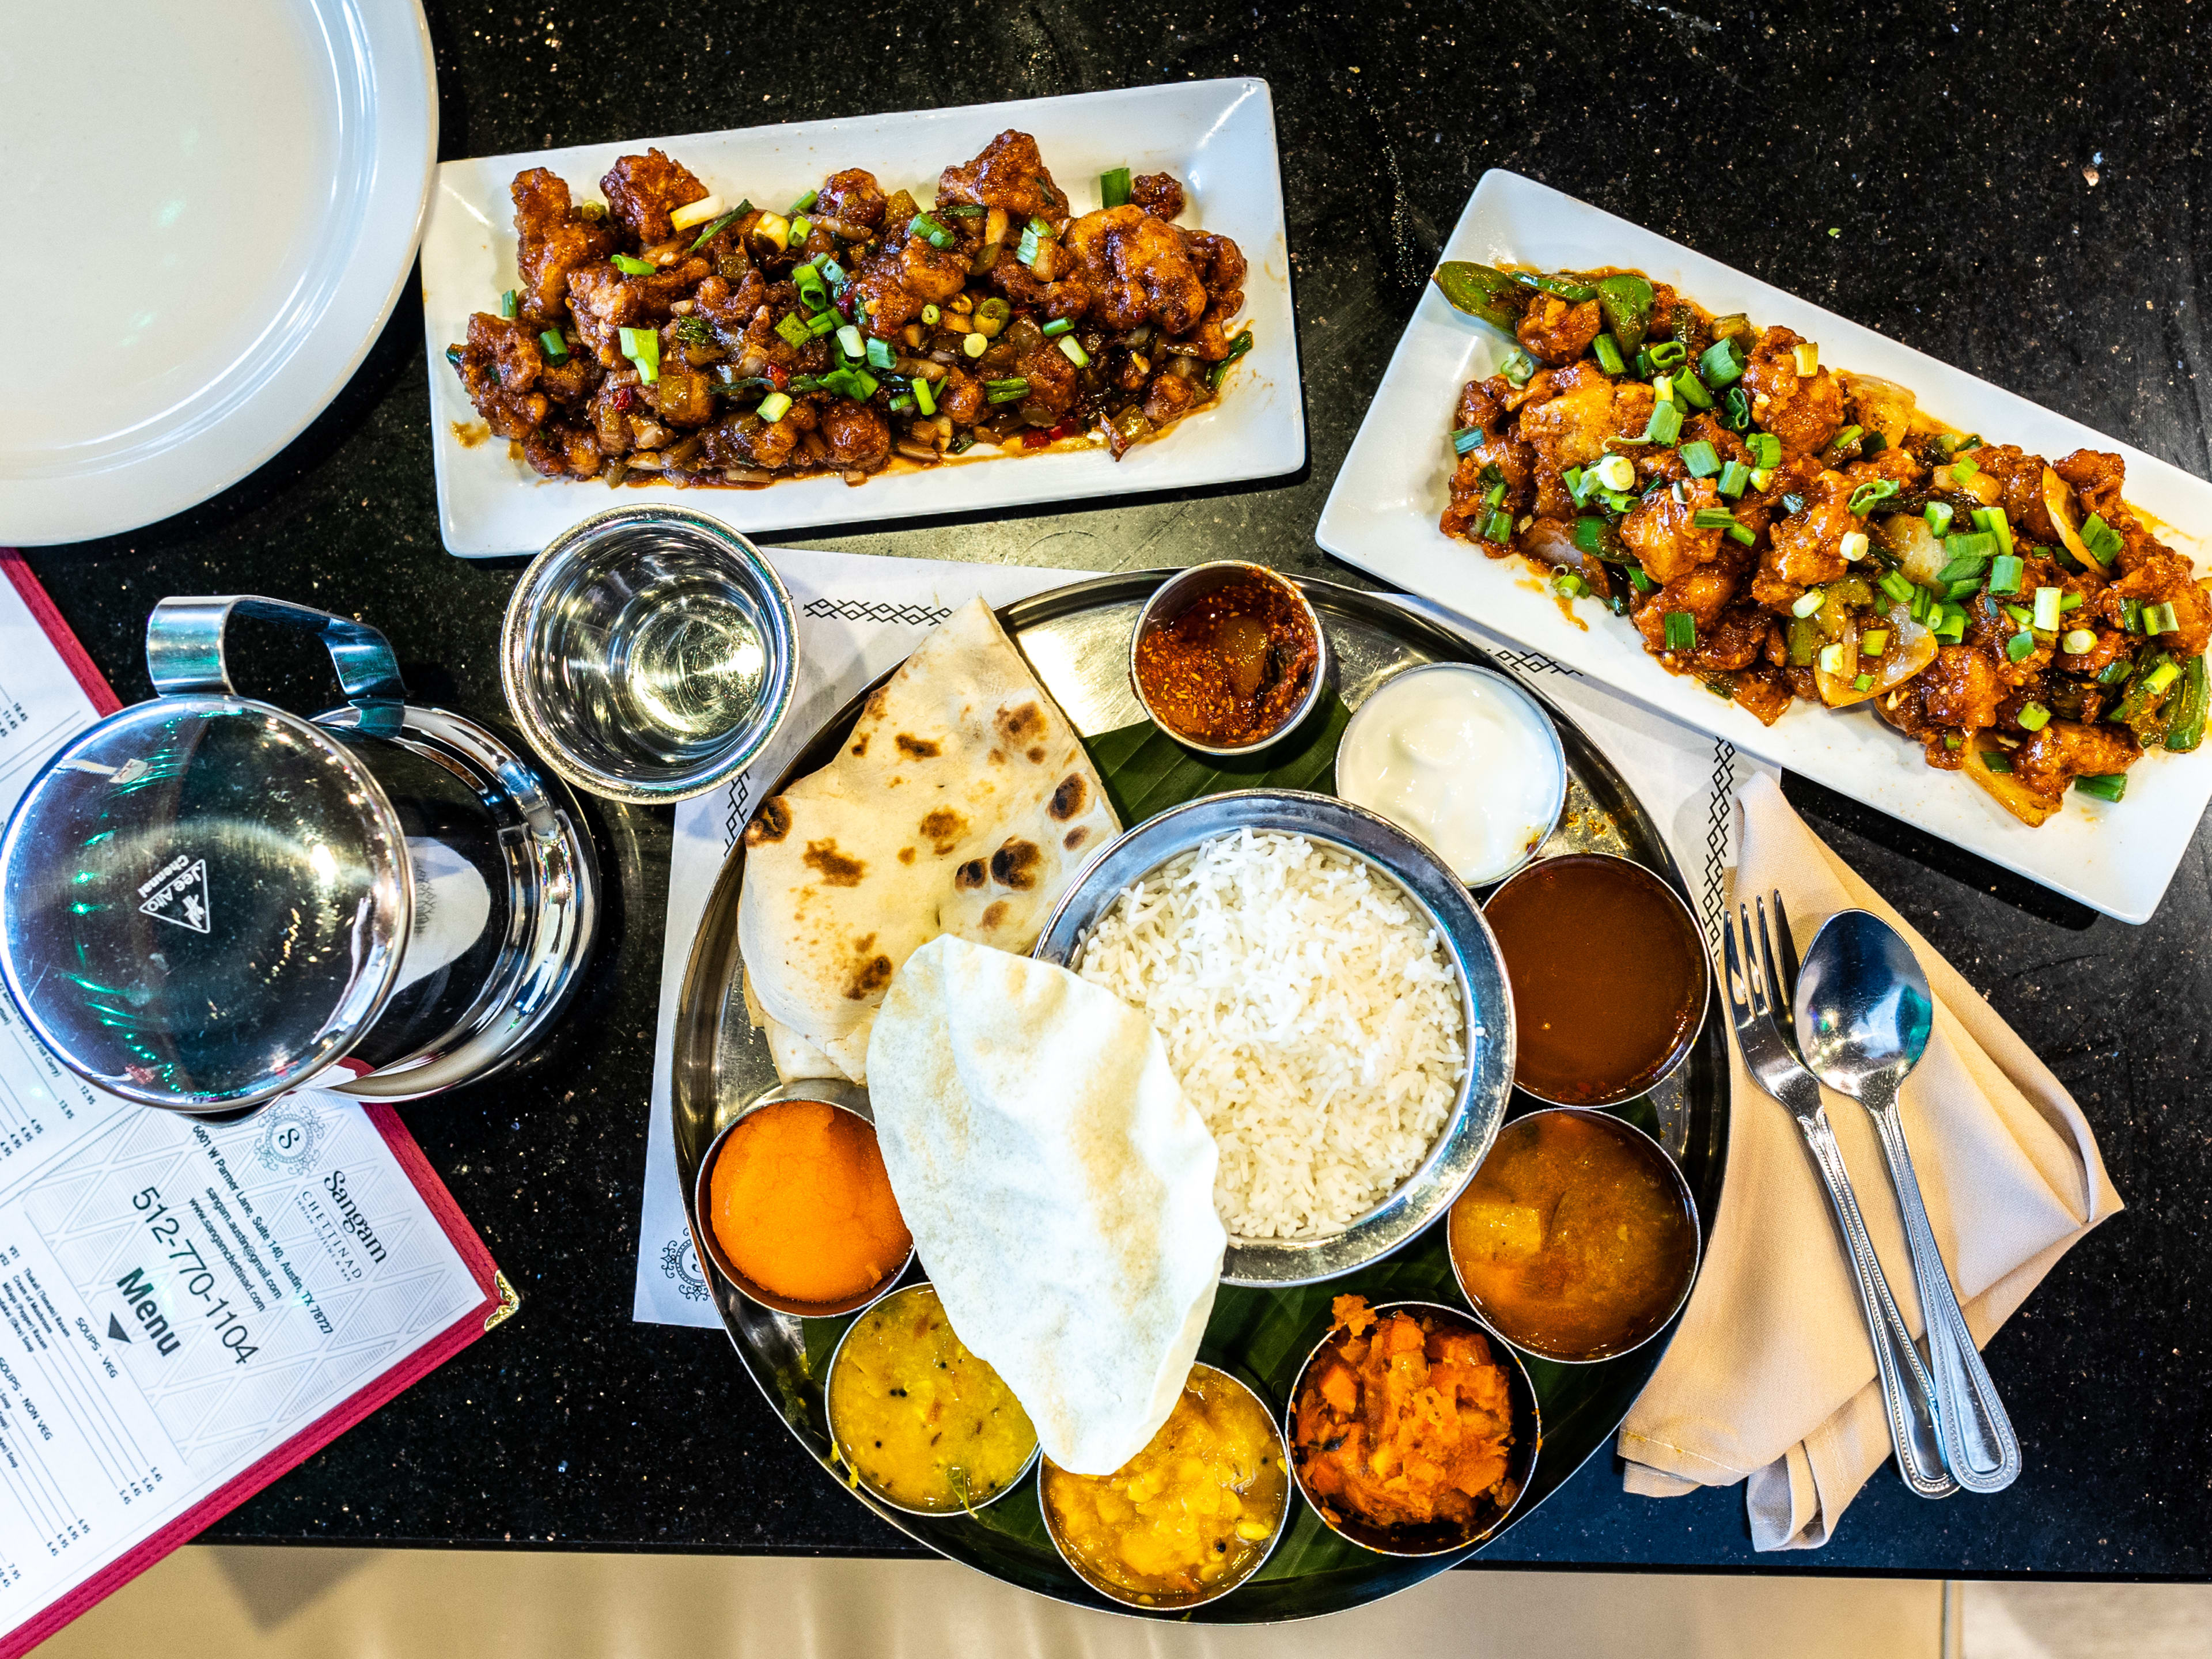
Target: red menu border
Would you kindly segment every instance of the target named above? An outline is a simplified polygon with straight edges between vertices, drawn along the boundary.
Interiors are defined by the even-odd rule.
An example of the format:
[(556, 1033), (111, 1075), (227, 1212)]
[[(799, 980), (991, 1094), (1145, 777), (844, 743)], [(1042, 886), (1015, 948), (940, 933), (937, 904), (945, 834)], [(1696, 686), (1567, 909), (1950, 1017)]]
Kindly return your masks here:
[[(0, 1639), (0, 1659), (16, 1659), (137, 1576), (486, 1334), (486, 1320), (504, 1301), (495, 1261), (391, 1105), (370, 1102), (363, 1109), (407, 1178), (422, 1196), (484, 1297), (446, 1331), (236, 1475), (232, 1480)], [(0, 569), (48, 636), (94, 706), (105, 716), (122, 705), (18, 550), (0, 548)]]

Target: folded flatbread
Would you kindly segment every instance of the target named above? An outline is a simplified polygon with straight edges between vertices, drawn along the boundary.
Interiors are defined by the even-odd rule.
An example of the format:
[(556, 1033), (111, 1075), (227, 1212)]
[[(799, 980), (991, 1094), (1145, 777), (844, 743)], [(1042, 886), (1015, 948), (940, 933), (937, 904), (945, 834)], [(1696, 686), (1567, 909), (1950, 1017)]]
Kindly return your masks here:
[(915, 952), (898, 973), (874, 1024), (867, 1064), (879, 1143), (893, 1191), (954, 1330), (1010, 1387), (1036, 1426), (1046, 1455), (1065, 1470), (1109, 1475), (1143, 1449), (1166, 1419), (1187, 1378), (1214, 1300), (1227, 1238), (1213, 1206), (1216, 1145), (1170, 1069), (1163, 1044), (1147, 1020), (1109, 993), (1058, 967), (944, 937)]
[(921, 945), (945, 933), (1018, 952), (1030, 949), (1072, 876), (1119, 830), (1102, 783), (1077, 735), (980, 597), (940, 625), (874, 695), (835, 761), (765, 803), (745, 830), (746, 865), (739, 906), (739, 940), (749, 995), (784, 1078), (836, 1073), (863, 1081), (870, 1024), (896, 969)]

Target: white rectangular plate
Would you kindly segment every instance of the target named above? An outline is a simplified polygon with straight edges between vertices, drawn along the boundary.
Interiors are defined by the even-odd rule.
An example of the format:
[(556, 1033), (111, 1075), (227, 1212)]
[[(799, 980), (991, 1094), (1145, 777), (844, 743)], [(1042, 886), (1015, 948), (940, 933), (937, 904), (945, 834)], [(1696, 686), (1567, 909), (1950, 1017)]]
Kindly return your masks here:
[[(1431, 284), (1420, 301), (1332, 489), (1316, 535), (1326, 550), (1651, 706), (2124, 921), (2142, 923), (2153, 914), (2212, 796), (2212, 753), (2148, 756), (2130, 772), (2124, 800), (2110, 805), (2070, 791), (2063, 811), (2036, 830), (2019, 823), (1967, 778), (1927, 767), (1917, 745), (1899, 738), (1868, 709), (1833, 713), (1796, 704), (1771, 728), (1648, 656), (1636, 631), (1591, 599), (1574, 603), (1572, 617), (1520, 559), (1494, 561), (1438, 529), (1454, 458), (1447, 439), (1459, 391), (1468, 380), (1493, 373), (1513, 343), (1497, 330), (1455, 311)], [(2207, 544), (2174, 526), (2212, 527), (2212, 485), (2108, 437), (1560, 192), (1505, 170), (1485, 173), (1442, 258), (1574, 270), (1612, 265), (1640, 269), (1719, 314), (1742, 311), (1758, 325), (1785, 325), (1820, 346), (1823, 362), (1900, 382), (1936, 419), (2053, 459), (2084, 446), (2124, 455), (2129, 501), (2164, 521), (2170, 542), (2205, 569)]]
[(1079, 212), (1098, 205), (1098, 174), (1115, 167), (1172, 173), (1186, 185), (1189, 204), (1181, 222), (1233, 237), (1249, 259), (1245, 312), (1255, 343), (1231, 372), (1219, 403), (1114, 461), (1103, 447), (987, 459), (879, 476), (856, 488), (829, 476), (749, 489), (642, 487), (653, 500), (676, 496), (746, 532), (969, 511), (1233, 482), (1293, 472), (1305, 461), (1305, 431), (1295, 341), (1283, 202), (1271, 97), (1265, 82), (1248, 78), (1179, 83), (1054, 98), (626, 141), (446, 163), (440, 167), (422, 244), (422, 282), (440, 526), (448, 551), (469, 557), (533, 553), (582, 518), (639, 496), (590, 482), (544, 480), (495, 441), (465, 447), (459, 434), (477, 418), (443, 355), (476, 310), (496, 310), (500, 295), (517, 283), (510, 185), (518, 171), (543, 165), (568, 180), (578, 201), (599, 198), (598, 181), (617, 156), (656, 146), (689, 167), (718, 195), (782, 206), (842, 167), (866, 167), (890, 191), (904, 186), (927, 204), (942, 169), (967, 161), (1008, 127), (1032, 132), (1054, 178)]

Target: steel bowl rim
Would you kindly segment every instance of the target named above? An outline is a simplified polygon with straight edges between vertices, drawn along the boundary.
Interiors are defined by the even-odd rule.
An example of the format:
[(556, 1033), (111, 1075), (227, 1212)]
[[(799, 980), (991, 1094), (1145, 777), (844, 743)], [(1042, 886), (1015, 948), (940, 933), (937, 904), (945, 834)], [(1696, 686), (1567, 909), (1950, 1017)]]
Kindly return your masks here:
[(1569, 1114), (1588, 1117), (1639, 1139), (1668, 1173), (1689, 1221), (1693, 1240), (1692, 1260), (1680, 1291), (1666, 1312), (1648, 1332), (1631, 1343), (1595, 1355), (1570, 1356), (1548, 1352), (1505, 1332), (1485, 1310), (1483, 1302), (1472, 1292), (1447, 1230), (1446, 1253), (1455, 1284), (1478, 1323), (1516, 1352), (1547, 1363), (1568, 1365), (1600, 1364), (1632, 1354), (1664, 1334), (1681, 1313), (1695, 1288), (1703, 1264), (1703, 1227), (1686, 1176), (1659, 1140), (1640, 1127), (1603, 1109), (1571, 1105), (1547, 1105), (1536, 1111), (1527, 1113), (1501, 1127), (1500, 1136), (1519, 1124), (1556, 1115)]
[[(1651, 1094), (1687, 1063), (1694, 1053), (1711, 1014), (1716, 978), (1711, 960), (1702, 945), (1691, 953), (1699, 965), (1702, 990), (1697, 1020), (1662, 1068), (1629, 1091), (1614, 1092), (1601, 1099), (1573, 1101), (1556, 1100), (1522, 1081), (1516, 1073), (1514, 1087), (1547, 1107), (1579, 1107), (1607, 1111)], [(1485, 914), (1508, 885), (1534, 872), (1540, 866), (1571, 859), (1605, 860), (1629, 866), (1644, 878), (1679, 910), (1692, 939), (1703, 939), (1698, 918), (1683, 896), (1658, 872), (1639, 860), (1618, 853), (1577, 849), (1530, 860), (1511, 876), (1499, 882), (1481, 903)]]
[[(1334, 1521), (1306, 1487), (1302, 1469), (1295, 1456), (1297, 1402), (1312, 1364), (1340, 1327), (1331, 1321), (1298, 1368), (1285, 1407), (1285, 1440), (1292, 1449), (1291, 1468), (1296, 1487), (1310, 1509), (1333, 1534), (1370, 1553), (1397, 1559), (1415, 1559), (1432, 1558), (1471, 1549), (1501, 1532), (1524, 1500), (1542, 1450), (1541, 1404), (1521, 1352), (1500, 1337), (1497, 1340), (1510, 1363), (1509, 1398), (1512, 1397), (1510, 1378), (1517, 1377), (1529, 1411), (1529, 1449), (1513, 1499), (1481, 1530), (1455, 1542), (1431, 1549), (1407, 1550), (1388, 1548), (1352, 1534)], [(1442, 1315), (1474, 1327), (1484, 1335), (1496, 1336), (1470, 1310), (1423, 1298), (1402, 1298), (1370, 1306), (1376, 1316), (1413, 1309)]]
[(747, 1298), (772, 1311), (801, 1318), (833, 1318), (861, 1312), (890, 1294), (916, 1258), (916, 1248), (912, 1243), (896, 1268), (886, 1274), (862, 1297), (834, 1304), (805, 1304), (774, 1297), (738, 1271), (726, 1256), (714, 1230), (709, 1200), (712, 1175), (728, 1136), (744, 1120), (769, 1105), (787, 1101), (816, 1102), (856, 1117), (875, 1129), (872, 1110), (866, 1089), (842, 1079), (810, 1079), (775, 1085), (745, 1101), (714, 1133), (702, 1153), (693, 1184), (694, 1212), (702, 1218), (698, 1231), (701, 1252), (708, 1258), (706, 1264)]
[(1471, 889), (1502, 885), (1537, 860), (1542, 847), (1551, 839), (1565, 815), (1571, 776), (1564, 742), (1551, 713), (1543, 702), (1504, 672), (1475, 663), (1441, 660), (1413, 666), (1394, 675), (1352, 713), (1339, 741), (1339, 757), (1358, 724), (1374, 705), (1375, 699), (1394, 685), (1413, 678), (1441, 671), (1479, 677), (1496, 683), (1521, 702), (1536, 718), (1547, 742), (1547, 750), (1557, 777), (1557, 798), (1548, 819), (1518, 860), (1498, 875), (1462, 881)]
[[(1383, 817), (1334, 796), (1306, 791), (1252, 789), (1203, 796), (1168, 809), (1107, 842), (1079, 871), (1052, 911), (1031, 955), (1067, 967), (1098, 914), (1127, 882), (1100, 896), (1101, 875), (1119, 852), (1177, 820), (1210, 811), (1231, 814), (1231, 822), (1176, 840), (1128, 879), (1136, 880), (1209, 840), (1246, 828), (1307, 836), (1364, 861), (1389, 880), (1428, 919), (1443, 939), (1460, 990), (1467, 1067), (1450, 1111), (1419, 1165), (1387, 1195), (1340, 1231), (1310, 1239), (1230, 1239), (1221, 1282), (1247, 1288), (1285, 1289), (1340, 1277), (1394, 1252), (1419, 1236), (1445, 1213), (1494, 1140), (1510, 1095), (1515, 1047), (1511, 990), (1502, 957), (1468, 888), (1423, 844)], [(1479, 1006), (1471, 962), (1478, 946), (1487, 954), (1496, 1005)], [(1340, 822), (1325, 829), (1306, 821), (1274, 822), (1295, 811)], [(1070, 915), (1087, 899), (1092, 906), (1079, 935), (1058, 938), (1075, 927)], [(1443, 1172), (1415, 1208), (1408, 1194), (1417, 1183)], [(1352, 830), (1364, 830), (1381, 848), (1346, 838)]]
[(939, 1519), (988, 1508), (1024, 1485), (1042, 1455), (1041, 1438), (1036, 1440), (1028, 1456), (1003, 1486), (981, 1501), (949, 1509), (929, 1509), (906, 1504), (889, 1495), (878, 1483), (871, 1480), (845, 1453), (841, 1436), (837, 1433), (831, 1401), (840, 1359), (854, 1331), (859, 1328), (862, 1316), (879, 1305), (921, 1291), (939, 1295), (933, 1282), (925, 1279), (910, 1285), (898, 1285), (894, 1279), (892, 1287), (855, 1312), (844, 1332), (841, 1333), (823, 1373), (823, 1416), (828, 1437), (853, 1479), (878, 1501), (903, 1513), (927, 1519)]
[[(1290, 1443), (1265, 1396), (1257, 1389), (1224, 1367), (1194, 1358), (1191, 1371), (1211, 1371), (1243, 1391), (1259, 1409), (1275, 1440), (1278, 1455), (1287, 1478), (1283, 1508), (1266, 1547), (1236, 1579), (1208, 1594), (1168, 1604), (1138, 1601), (1117, 1587), (1102, 1584), (1070, 1556), (1056, 1527), (1044, 1484), (1048, 1461), (1038, 1455), (1035, 1477), (1039, 1508), (1048, 1537), (1064, 1564), (1081, 1582), (1120, 1607), (1135, 1613), (1179, 1614), (1224, 1598), (1257, 1577), (1291, 1527), (1292, 1494), (1297, 1488), (1296, 1474), (1291, 1461)], [(1097, 1479), (1076, 1474), (1075, 1479)]]
[[(799, 645), (797, 610), (778, 571), (747, 536), (708, 514), (687, 506), (658, 502), (617, 507), (592, 515), (561, 532), (538, 554), (516, 583), (503, 616), (500, 657), (502, 685), (510, 710), (545, 764), (574, 787), (605, 799), (642, 805), (673, 803), (707, 793), (733, 776), (766, 750), (788, 714), (795, 697)], [(536, 614), (554, 582), (606, 529), (654, 522), (680, 526), (697, 532), (716, 556), (727, 559), (750, 578), (777, 624), (768, 635), (769, 707), (756, 741), (729, 746), (697, 766), (651, 782), (617, 776), (584, 761), (570, 750), (538, 700), (525, 665), (537, 634)]]
[[(1241, 758), (1265, 750), (1302, 726), (1318, 704), (1326, 686), (1331, 659), (1326, 631), (1310, 599), (1297, 583), (1262, 565), (1234, 559), (1212, 561), (1185, 568), (1167, 577), (1143, 603), (1130, 631), (1127, 669), (1130, 688), (1145, 715), (1172, 741), (1195, 752), (1218, 758)], [(1298, 608), (1316, 642), (1317, 656), (1309, 690), (1294, 712), (1267, 735), (1240, 746), (1212, 746), (1194, 739), (1160, 716), (1146, 692), (1137, 670), (1137, 647), (1163, 602), (1201, 575), (1224, 571), (1238, 571), (1283, 591)]]

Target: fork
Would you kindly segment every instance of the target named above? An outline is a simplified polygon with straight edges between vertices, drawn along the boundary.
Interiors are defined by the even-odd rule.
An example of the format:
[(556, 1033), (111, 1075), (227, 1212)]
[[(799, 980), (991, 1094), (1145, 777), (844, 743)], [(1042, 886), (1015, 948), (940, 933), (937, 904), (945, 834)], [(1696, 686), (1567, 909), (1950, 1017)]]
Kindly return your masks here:
[(1791, 995), (1783, 984), (1783, 970), (1794, 981), (1797, 962), (1779, 890), (1772, 895), (1783, 946), (1779, 953), (1768, 927), (1765, 902), (1757, 900), (1758, 932), (1753, 931), (1751, 906), (1741, 904), (1741, 947), (1735, 916), (1723, 915), (1723, 975), (1739, 1044), (1747, 1067), (1764, 1091), (1793, 1113), (1825, 1185), (1851, 1267), (1876, 1363), (1900, 1476), (1913, 1492), (1927, 1498), (1944, 1498), (1960, 1490), (1942, 1462), (1932, 1379), (1912, 1340), (1870, 1240), (1815, 1079), (1794, 1051)]

